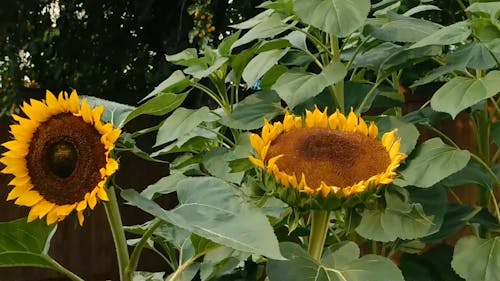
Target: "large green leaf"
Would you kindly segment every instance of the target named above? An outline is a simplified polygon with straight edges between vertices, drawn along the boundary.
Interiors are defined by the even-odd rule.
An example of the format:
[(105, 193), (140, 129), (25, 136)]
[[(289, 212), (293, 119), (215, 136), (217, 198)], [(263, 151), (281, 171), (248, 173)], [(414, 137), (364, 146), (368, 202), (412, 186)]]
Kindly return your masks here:
[[(454, 51), (445, 58), (446, 64), (431, 71), (425, 76), (414, 82), (411, 87), (427, 84), (446, 74), (451, 73), (454, 71), (458, 71), (465, 72), (467, 68), (482, 69), (484, 70), (496, 67), (496, 61), (494, 56), (500, 59), (500, 48), (496, 48), (494, 44), (487, 44), (480, 42), (473, 42), (460, 47), (455, 51)], [(500, 38), (496, 40), (496, 45), (500, 45)]]
[(338, 37), (346, 37), (364, 24), (370, 10), (370, 0), (295, 0), (294, 7), (295, 13), (306, 23), (316, 27), (328, 33), (332, 33)]
[(159, 218), (217, 243), (242, 251), (262, 255), (276, 259), (282, 259), (274, 232), (265, 215), (258, 209), (248, 203), (238, 196), (233, 187), (220, 179), (209, 177), (186, 178), (177, 184), (177, 193), (180, 204), (175, 209), (166, 211), (154, 202), (140, 195), (134, 190), (124, 190), (121, 196), (131, 204)]
[(385, 42), (373, 48), (372, 48), (356, 57), (351, 67), (352, 68), (366, 67), (373, 70), (378, 71), (387, 59), (396, 53), (399, 53), (403, 48), (396, 44), (389, 42)]
[(240, 184), (242, 179), (244, 175), (244, 172), (231, 172), (230, 162), (237, 159), (234, 152), (226, 148), (222, 147), (218, 147), (211, 150), (203, 156), (203, 165), (211, 175), (232, 183)]
[(271, 15), (264, 15), (263, 18), (259, 19), (259, 23), (254, 26), (233, 44), (230, 48), (235, 48), (242, 45), (246, 44), (256, 39), (259, 39), (272, 37), (281, 33), (290, 28), (289, 26), (283, 22), (278, 14), (273, 14)]
[(189, 85), (189, 81), (181, 70), (175, 70), (169, 77), (163, 81), (157, 86), (145, 97), (140, 101), (143, 101), (147, 99), (157, 95), (163, 92), (169, 92), (176, 93), (184, 90)]
[(401, 146), (400, 151), (406, 154), (410, 154), (410, 153), (414, 148), (417, 142), (417, 140), (420, 134), (414, 125), (406, 122), (399, 118), (392, 116), (386, 116), (377, 121), (377, 126), (379, 129), (379, 136), (381, 137), (384, 133), (397, 129), (397, 134), (401, 139)]
[(307, 72), (288, 72), (281, 75), (273, 86), (272, 89), (276, 91), (281, 98), (285, 101), (290, 108), (293, 108), (311, 98), (318, 95), (326, 87), (342, 80), (347, 73), (345, 67), (342, 63), (331, 63), (323, 69), (323, 71), (319, 74), (314, 74)]
[[(350, 254), (345, 252), (337, 254), (337, 252), (343, 250), (342, 246), (336, 251), (326, 251), (321, 261), (327, 261), (328, 265), (322, 264), (311, 258), (299, 245), (289, 242), (285, 242), (280, 244), (281, 251), (288, 260), (281, 261), (273, 260), (269, 261), (266, 270), (270, 281), (289, 281), (293, 280), (310, 281), (364, 281), (368, 280), (373, 281), (404, 281), (403, 277), (396, 265), (387, 258), (375, 255), (367, 255), (360, 258), (352, 255), (360, 252), (358, 248), (356, 252), (357, 246), (353, 247), (352, 242), (344, 246), (355, 251)], [(349, 259), (342, 261), (338, 260), (343, 256)], [(336, 257), (327, 257), (331, 255)], [(338, 263), (332, 262), (337, 260)]]
[(453, 269), (463, 278), (468, 281), (491, 280), (500, 280), (500, 237), (490, 238), (492, 239), (483, 239), (473, 236), (467, 236), (461, 238), (456, 244), (451, 264)]
[(356, 229), (356, 232), (367, 239), (384, 242), (393, 241), (397, 238), (406, 239), (415, 239), (425, 236), (438, 229), (433, 229), (433, 222), (434, 216), (428, 216), (424, 211), (422, 204), (413, 202), (410, 200), (408, 191), (394, 186), (385, 190), (385, 196), (386, 208), (383, 210), (365, 210), (362, 214), (361, 222)]
[(441, 25), (422, 19), (421, 19), (388, 13), (387, 18), (368, 21), (369, 24), (365, 27), (365, 32), (378, 39), (386, 41), (399, 42), (414, 42), (418, 41), (440, 29)]
[(467, 108), (474, 105), (483, 100), (492, 97), (498, 93), (500, 88), (500, 71), (495, 70), (490, 72), (482, 79), (477, 79), (462, 77), (456, 77), (444, 84), (433, 96), (431, 100), (431, 105), (434, 110), (449, 113), (454, 118), (458, 113)]
[(105, 109), (101, 118), (104, 122), (111, 123), (116, 127), (119, 128), (123, 127), (125, 123), (124, 121), (130, 113), (136, 109), (136, 108), (132, 106), (111, 101), (90, 96), (80, 96), (83, 98), (87, 99), (88, 104), (93, 108), (100, 106), (104, 106)]
[(198, 109), (193, 109), (179, 108), (174, 111), (163, 123), (158, 130), (156, 141), (154, 146), (156, 146), (167, 143), (187, 134), (194, 130), (197, 126), (203, 122), (209, 122), (214, 121), (219, 118), (207, 108), (209, 107), (202, 107)]
[(417, 48), (430, 45), (448, 45), (462, 42), (466, 40), (470, 36), (471, 32), (468, 21), (461, 21), (453, 24), (442, 28), (412, 45), (408, 48)]
[(160, 116), (170, 112), (180, 106), (186, 97), (188, 93), (180, 94), (165, 93), (158, 96), (148, 101), (131, 112), (123, 122), (125, 124), (131, 120), (139, 116), (144, 114), (151, 115)]
[(466, 166), (470, 158), (470, 153), (466, 150), (460, 150), (445, 144), (438, 138), (433, 138), (418, 146), (414, 152), (405, 169), (400, 172), (401, 177), (396, 179), (395, 183), (400, 186), (406, 186), (410, 185), (418, 187), (426, 188), (433, 185), (452, 174), (461, 170)]
[(259, 54), (252, 59), (247, 65), (244, 70), (242, 75), (244, 80), (247, 82), (248, 87), (254, 85), (257, 81), (259, 79), (270, 69), (288, 52), (288, 48), (286, 49), (276, 49), (259, 53)]
[(271, 120), (278, 115), (283, 113), (283, 108), (281, 107), (280, 98), (274, 92), (268, 91), (270, 92), (258, 92), (247, 97), (243, 101), (238, 104), (230, 115), (223, 117), (220, 121), (221, 124), (233, 128), (245, 130), (250, 130), (257, 129), (263, 126), (263, 119)]
[(19, 267), (24, 266), (37, 267), (54, 268), (53, 260), (47, 255), (50, 245), (50, 241), (56, 229), (55, 225), (48, 226), (43, 220), (38, 220), (28, 223), (24, 217), (23, 219), (0, 223), (0, 267)]

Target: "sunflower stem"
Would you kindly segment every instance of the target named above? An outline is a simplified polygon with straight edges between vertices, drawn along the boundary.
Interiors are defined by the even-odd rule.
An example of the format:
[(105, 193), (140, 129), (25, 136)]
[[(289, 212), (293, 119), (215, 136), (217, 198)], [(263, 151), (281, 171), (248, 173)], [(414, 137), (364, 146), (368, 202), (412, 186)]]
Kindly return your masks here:
[(65, 275), (69, 280), (76, 281), (84, 281), (84, 279), (83, 279), (64, 267), (56, 261), (51, 257), (47, 255), (43, 255), (44, 259), (51, 264), (52, 268), (60, 273)]
[(127, 274), (127, 269), (129, 262), (129, 258), (127, 244), (119, 209), (117, 198), (114, 187), (109, 185), (108, 193), (109, 201), (104, 204), (108, 220), (111, 230), (115, 246), (119, 267), (120, 281), (131, 281), (131, 275)]
[(331, 212), (322, 210), (312, 210), (311, 232), (310, 234), (308, 252), (311, 257), (319, 261), (322, 255), (324, 245), (328, 231), (329, 221)]
[(148, 240), (150, 239), (154, 232), (154, 231), (164, 222), (158, 219), (154, 219), (156, 220), (153, 220), (152, 226), (145, 232), (138, 243), (135, 247), (130, 257), (130, 260), (127, 267), (126, 271), (128, 275), (132, 274), (136, 269), (138, 264), (139, 259), (142, 252), (142, 251), (147, 244)]

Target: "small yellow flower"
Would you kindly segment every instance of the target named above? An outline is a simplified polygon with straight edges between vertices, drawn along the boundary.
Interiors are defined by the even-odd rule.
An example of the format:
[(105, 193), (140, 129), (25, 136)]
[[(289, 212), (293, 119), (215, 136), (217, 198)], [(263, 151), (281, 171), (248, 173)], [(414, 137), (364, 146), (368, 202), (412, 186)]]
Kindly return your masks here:
[(6, 166), (1, 172), (15, 176), (9, 184), (14, 187), (8, 195), (7, 200), (15, 200), (15, 204), (31, 208), (28, 217), (28, 222), (45, 216), (48, 225), (62, 220), (75, 210), (81, 226), (84, 220), (83, 212), (88, 208), (94, 209), (98, 200), (108, 201), (105, 184), (109, 176), (113, 174), (118, 168), (118, 163), (109, 155), (121, 131), (113, 128), (112, 124), (102, 124), (101, 118), (104, 108), (100, 106), (92, 110), (84, 98), (81, 103), (75, 91), (69, 95), (64, 92), (55, 97), (51, 92), (47, 91), (45, 100), (41, 101), (31, 99), (30, 104), (24, 103), (21, 108), (27, 118), (14, 115), (13, 119), (18, 122), (10, 126), (10, 131), (14, 139), (3, 144), (8, 150), (0, 160)]
[(250, 138), (251, 144), (256, 152), (256, 157), (250, 157), (250, 161), (265, 172), (266, 178), (266, 186), (272, 190), (276, 195), (291, 205), (316, 209), (334, 209), (339, 207), (342, 201), (355, 195), (359, 195), (378, 186), (391, 183), (397, 175), (395, 170), (406, 157), (400, 150), (400, 139), (396, 137), (396, 130), (384, 134), (381, 140), (377, 140), (378, 128), (374, 123), (367, 125), (365, 121), (351, 111), (347, 116), (337, 111), (329, 116), (326, 109), (322, 112), (316, 108), (313, 112), (307, 110), (305, 119), (287, 112), (283, 121), (271, 124), (266, 121), (260, 135), (251, 134)]

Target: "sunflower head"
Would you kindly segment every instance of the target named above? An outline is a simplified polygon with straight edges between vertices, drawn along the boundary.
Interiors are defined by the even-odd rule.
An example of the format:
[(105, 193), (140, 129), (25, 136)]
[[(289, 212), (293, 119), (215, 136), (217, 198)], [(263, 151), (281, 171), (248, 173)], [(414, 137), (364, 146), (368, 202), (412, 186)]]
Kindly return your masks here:
[(15, 176), (8, 185), (14, 186), (8, 195), (7, 200), (14, 200), (15, 204), (30, 207), (28, 221), (45, 217), (48, 224), (59, 222), (75, 210), (80, 224), (84, 221), (83, 213), (87, 208), (94, 209), (98, 200), (108, 201), (105, 184), (109, 176), (113, 174), (118, 168), (118, 163), (109, 156), (121, 131), (113, 128), (112, 124), (103, 124), (100, 119), (104, 110), (103, 106), (92, 109), (85, 100), (80, 101), (75, 90), (69, 96), (66, 92), (60, 93), (57, 97), (47, 90), (45, 101), (32, 100), (28, 103), (24, 103), (21, 108), (26, 117), (12, 115), (16, 123), (10, 126), (10, 131), (14, 139), (3, 144), (8, 150), (0, 160), (6, 166), (1, 172)]
[(277, 122), (270, 124), (266, 120), (261, 135), (253, 134), (250, 137), (251, 144), (256, 152), (256, 157), (251, 156), (250, 161), (264, 171), (264, 184), (266, 189), (291, 205), (311, 209), (322, 209), (329, 210), (338, 208), (347, 201), (351, 201), (355, 198), (361, 198), (375, 191), (378, 186), (391, 183), (397, 175), (395, 170), (406, 157), (400, 150), (400, 139), (396, 137), (396, 130), (386, 133), (378, 140), (378, 127), (374, 124), (367, 125), (365, 121), (351, 111), (347, 116), (337, 111), (329, 116), (326, 109), (322, 112), (317, 108), (313, 111), (306, 111), (306, 118), (286, 113), (283, 122)]

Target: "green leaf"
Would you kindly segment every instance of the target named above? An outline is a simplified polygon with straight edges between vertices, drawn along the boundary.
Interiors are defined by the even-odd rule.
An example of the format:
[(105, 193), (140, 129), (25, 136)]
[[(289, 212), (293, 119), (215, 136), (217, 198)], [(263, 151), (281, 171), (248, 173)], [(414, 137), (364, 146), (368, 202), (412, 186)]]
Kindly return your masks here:
[[(493, 45), (486, 44), (479, 42), (473, 42), (460, 47), (445, 58), (446, 64), (431, 71), (425, 76), (414, 82), (411, 87), (427, 84), (446, 74), (451, 73), (454, 71), (458, 71), (465, 72), (467, 68), (482, 69), (484, 70), (492, 68), (496, 66), (496, 62), (494, 56), (500, 57), (500, 50), (494, 48)], [(500, 43), (500, 39), (498, 39), (496, 44)]]
[(165, 93), (158, 96), (148, 101), (131, 112), (123, 122), (125, 124), (131, 120), (141, 115), (147, 114), (148, 115), (160, 116), (166, 114), (180, 106), (186, 97), (188, 93), (180, 94)]
[(105, 109), (101, 118), (104, 122), (113, 124), (115, 128), (120, 128), (124, 126), (124, 121), (130, 113), (136, 109), (135, 107), (124, 104), (119, 103), (98, 98), (90, 96), (80, 96), (83, 98), (87, 99), (88, 104), (93, 108), (100, 106), (104, 106), (104, 110)]
[(203, 156), (203, 162), (202, 162), (204, 166), (210, 174), (221, 179), (232, 183), (239, 184), (243, 178), (245, 172), (231, 172), (230, 161), (237, 159), (233, 152), (226, 148), (219, 147), (211, 150)]
[(177, 193), (180, 204), (175, 209), (166, 211), (154, 202), (141, 196), (134, 190), (124, 190), (121, 196), (131, 204), (159, 218), (217, 243), (242, 251), (265, 256), (276, 259), (282, 259), (274, 232), (266, 217), (260, 210), (246, 202), (236, 194), (233, 187), (220, 179), (209, 177), (192, 177), (180, 181), (177, 185)]
[(374, 37), (383, 41), (402, 42), (416, 42), (430, 35), (440, 29), (441, 25), (422, 19), (403, 16), (392, 13), (388, 13), (386, 19), (378, 19), (367, 22), (369, 23), (365, 28), (365, 32)]
[(283, 49), (278, 49), (262, 52), (253, 58), (247, 65), (243, 71), (242, 77), (247, 83), (248, 88), (253, 85), (270, 69), (288, 52), (288, 48), (281, 50)]
[(395, 184), (402, 186), (406, 186), (410, 185), (418, 187), (426, 188), (433, 185), (452, 174), (461, 170), (466, 166), (470, 158), (470, 153), (466, 150), (460, 150), (445, 144), (438, 138), (434, 138), (425, 142), (417, 147), (404, 170), (400, 171), (401, 177), (396, 179)]
[(156, 86), (154, 90), (150, 92), (147, 96), (142, 99), (141, 98), (141, 102), (152, 97), (157, 95), (163, 92), (169, 92), (176, 93), (182, 91), (189, 86), (189, 81), (181, 70), (176, 70), (166, 79), (157, 86)]
[(494, 70), (481, 79), (475, 79), (463, 77), (456, 77), (449, 81), (436, 91), (436, 92), (431, 99), (431, 106), (434, 110), (449, 113), (454, 119), (458, 113), (467, 108), (476, 104), (481, 101), (492, 97), (497, 94), (500, 88), (500, 71)]
[(363, 25), (367, 17), (370, 10), (370, 0), (295, 0), (294, 7), (295, 13), (301, 18), (304, 23), (309, 24), (322, 30), (328, 33), (332, 33), (338, 37), (346, 37)]
[(249, 29), (266, 20), (270, 17), (273, 12), (272, 10), (266, 10), (249, 19), (243, 22), (236, 24), (230, 25), (231, 28), (240, 29)]
[(331, 246), (325, 249), (323, 255), (321, 259), (321, 263), (327, 267), (334, 268), (345, 266), (351, 262), (359, 258), (360, 254), (360, 250), (357, 244), (351, 241), (342, 241)]
[(280, 99), (273, 91), (266, 91), (264, 92), (258, 92), (247, 97), (237, 105), (231, 114), (224, 117), (219, 121), (222, 124), (231, 128), (243, 130), (251, 130), (261, 128), (264, 123), (264, 119), (271, 120), (275, 117), (283, 113), (283, 109), (281, 106)]
[(451, 263), (452, 267), (460, 276), (468, 281), (485, 280), (500, 280), (500, 237), (497, 237), (489, 239), (483, 239), (473, 236), (464, 236), (456, 243), (452, 261)]
[(448, 187), (456, 187), (465, 185), (470, 184), (474, 184), (482, 187), (488, 190), (494, 186), (494, 180), (491, 176), (483, 167), (478, 165), (474, 163), (469, 163), (465, 168), (451, 175), (445, 179), (441, 183)]
[(417, 140), (420, 134), (414, 125), (410, 123), (408, 123), (401, 119), (393, 116), (387, 116), (378, 120), (376, 124), (379, 129), (379, 137), (381, 137), (385, 132), (389, 132), (397, 128), (397, 136), (401, 138), (401, 146), (400, 151), (406, 154), (410, 154), (414, 148), (417, 142)]
[(50, 245), (50, 241), (56, 230), (55, 225), (47, 226), (44, 220), (36, 220), (28, 224), (25, 218), (12, 221), (0, 223), (0, 267), (21, 267), (25, 266), (50, 268), (55, 269), (52, 259), (48, 256), (48, 252)]
[(387, 59), (394, 54), (400, 52), (403, 48), (400, 46), (390, 42), (385, 42), (357, 56), (354, 61), (351, 68), (356, 68), (365, 67), (377, 71), (379, 71), (380, 68)]
[(167, 143), (187, 134), (194, 130), (197, 126), (203, 122), (209, 122), (217, 120), (218, 118), (215, 114), (210, 111), (208, 107), (202, 107), (198, 109), (194, 109), (178, 108), (166, 119), (158, 130), (156, 138), (155, 146)]
[(496, 1), (496, 2), (479, 3), (481, 2), (472, 3), (466, 10), (468, 12), (482, 14), (480, 13), (488, 14), (490, 17), (492, 23), (494, 23), (498, 21), (498, 17), (500, 10), (500, 3)]
[(275, 1), (267, 1), (258, 6), (258, 8), (262, 8), (271, 9), (282, 13), (285, 15), (293, 15), (293, 0), (279, 0)]
[(386, 242), (393, 241), (397, 238), (406, 239), (414, 239), (426, 236), (432, 232), (437, 231), (437, 228), (433, 228), (433, 216), (428, 216), (424, 211), (422, 204), (413, 202), (410, 199), (408, 191), (399, 187), (393, 186), (385, 190), (385, 196), (386, 208), (383, 210), (365, 210), (362, 214), (361, 222), (356, 229), (356, 232), (363, 237), (372, 240)]
[(237, 41), (241, 33), (242, 32), (238, 30), (237, 32), (226, 37), (222, 40), (218, 46), (218, 50), (221, 56), (229, 56), (231, 53), (231, 48), (233, 44)]
[(150, 272), (140, 271), (136, 271), (132, 273), (132, 281), (163, 281), (164, 279), (164, 272)]
[(283, 23), (280, 17), (280, 15), (276, 14), (271, 15), (266, 17), (253, 27), (240, 38), (232, 45), (232, 49), (237, 47), (248, 43), (256, 39), (269, 38), (279, 34), (290, 28), (287, 24)]
[[(280, 243), (280, 250), (288, 260), (279, 261), (275, 260), (268, 261), (267, 267), (266, 271), (270, 281), (289, 281), (293, 280), (310, 281), (364, 281), (368, 280), (373, 281), (404, 281), (403, 277), (397, 266), (388, 259), (377, 255), (367, 255), (360, 258), (356, 257), (349, 261), (341, 261), (337, 259), (342, 256), (347, 256), (350, 260), (353, 256), (344, 251), (343, 253), (329, 252), (325, 254), (338, 256), (334, 258), (323, 256), (322, 260), (332, 261), (336, 259), (340, 262), (334, 267), (330, 267), (319, 263), (310, 257), (299, 245), (289, 242)], [(349, 249), (355, 250), (356, 246), (350, 244), (343, 245), (349, 248), (338, 247), (340, 251)]]
[(209, 65), (201, 64), (194, 64), (184, 69), (184, 73), (191, 75), (195, 78), (197, 79), (201, 79), (208, 76), (217, 70), (229, 60), (227, 57), (217, 57), (215, 61)]
[(149, 199), (153, 199), (157, 197), (157, 195), (166, 194), (172, 193), (172, 192), (176, 191), (176, 187), (178, 182), (186, 178), (186, 176), (181, 173), (175, 173), (162, 178), (156, 182), (146, 187), (141, 193), (141, 195)]
[(273, 86), (272, 89), (276, 91), (281, 98), (285, 101), (290, 108), (293, 108), (300, 104), (317, 95), (326, 87), (342, 80), (347, 73), (345, 67), (342, 63), (331, 63), (323, 69), (323, 71), (319, 74), (314, 74), (306, 72), (288, 72), (281, 75)]
[(188, 48), (176, 54), (172, 55), (167, 55), (165, 56), (167, 61), (176, 64), (185, 66), (189, 66), (191, 63), (189, 62), (191, 62), (198, 58), (197, 51), (195, 48)]
[(468, 21), (461, 21), (448, 26), (442, 28), (412, 45), (408, 48), (417, 48), (430, 45), (448, 45), (462, 42), (466, 40), (470, 36), (471, 32)]
[(448, 204), (446, 212), (444, 217), (443, 222), (438, 232), (432, 234), (421, 239), (424, 243), (439, 243), (448, 238), (451, 237), (461, 231), (465, 225), (469, 222), (471, 215), (476, 212), (472, 207), (464, 205), (452, 204)]

